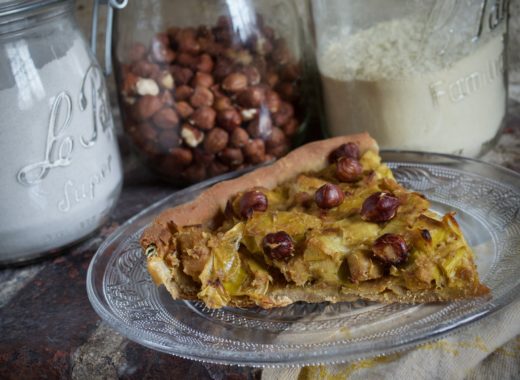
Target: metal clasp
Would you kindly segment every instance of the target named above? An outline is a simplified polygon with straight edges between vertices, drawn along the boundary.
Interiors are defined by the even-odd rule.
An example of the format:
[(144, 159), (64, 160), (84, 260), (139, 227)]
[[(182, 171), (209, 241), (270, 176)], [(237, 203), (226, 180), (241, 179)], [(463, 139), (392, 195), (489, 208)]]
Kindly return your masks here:
[(95, 56), (96, 55), (97, 37), (98, 22), (99, 6), (100, 4), (107, 5), (107, 12), (106, 25), (105, 40), (104, 63), (104, 74), (108, 76), (112, 70), (111, 48), (113, 25), (113, 17), (114, 9), (122, 9), (126, 7), (128, 3), (128, 0), (94, 0), (92, 19), (91, 36), (91, 48)]

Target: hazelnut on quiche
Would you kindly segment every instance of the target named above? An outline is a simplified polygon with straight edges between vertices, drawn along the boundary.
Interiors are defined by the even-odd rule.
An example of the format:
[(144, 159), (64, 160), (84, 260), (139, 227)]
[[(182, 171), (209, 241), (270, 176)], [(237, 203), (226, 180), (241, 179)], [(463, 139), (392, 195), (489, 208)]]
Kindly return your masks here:
[(367, 133), (333, 138), (308, 144), (297, 149), (270, 166), (261, 168), (236, 179), (219, 183), (204, 191), (192, 202), (164, 211), (144, 232), (140, 242), (147, 257), (147, 267), (155, 283), (164, 285), (174, 299), (202, 300), (209, 308), (258, 306), (264, 308), (281, 307), (298, 301), (313, 302), (337, 302), (363, 299), (384, 302), (418, 303), (451, 300), (487, 295), (490, 289), (480, 283), (472, 251), (464, 238), (452, 212), (443, 216), (429, 210), (429, 202), (422, 194), (405, 189), (394, 178), (391, 171), (380, 159), (376, 142)]

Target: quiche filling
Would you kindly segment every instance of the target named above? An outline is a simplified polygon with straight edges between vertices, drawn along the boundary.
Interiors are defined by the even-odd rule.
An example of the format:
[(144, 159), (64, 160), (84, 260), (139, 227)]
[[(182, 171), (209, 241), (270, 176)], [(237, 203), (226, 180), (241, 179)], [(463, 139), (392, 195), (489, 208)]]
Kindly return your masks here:
[(478, 296), (488, 293), (488, 289), (480, 284), (472, 253), (452, 213), (442, 216), (429, 210), (429, 202), (423, 195), (407, 190), (395, 181), (391, 171), (371, 149), (360, 154), (356, 146), (345, 144), (330, 153), (330, 165), (319, 171), (302, 173), (272, 189), (257, 187), (240, 192), (228, 199), (225, 209), (208, 225), (178, 226), (172, 222), (168, 226), (168, 249), (159, 251), (153, 243), (146, 247), (149, 261), (159, 260), (176, 272), (176, 282), (182, 290), (183, 298), (202, 300), (208, 307), (217, 308), (229, 305), (270, 307), (284, 306), (297, 300), (311, 302), (329, 301), (334, 302), (363, 298), (385, 302), (425, 302)]

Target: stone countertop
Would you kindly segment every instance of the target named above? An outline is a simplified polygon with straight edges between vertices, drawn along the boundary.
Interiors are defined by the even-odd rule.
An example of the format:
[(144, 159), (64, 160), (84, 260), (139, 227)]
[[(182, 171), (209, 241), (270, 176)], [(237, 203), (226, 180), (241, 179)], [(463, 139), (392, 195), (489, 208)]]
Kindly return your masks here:
[[(59, 256), (19, 268), (5, 268), (0, 270), (0, 379), (58, 378), (72, 378), (76, 379), (111, 378), (234, 379), (259, 379), (262, 370), (244, 367), (237, 367), (200, 363), (157, 352), (134, 343), (112, 330), (107, 324), (101, 321), (90, 305), (86, 291), (85, 280), (89, 262), (101, 242), (124, 221), (147, 206), (171, 193), (175, 189), (154, 179), (134, 159), (126, 160), (124, 188), (118, 204), (109, 221), (93, 236), (79, 244), (65, 250)], [(496, 147), (482, 158), (486, 161), (501, 164), (520, 173), (520, 86), (511, 86), (510, 112), (507, 124)]]

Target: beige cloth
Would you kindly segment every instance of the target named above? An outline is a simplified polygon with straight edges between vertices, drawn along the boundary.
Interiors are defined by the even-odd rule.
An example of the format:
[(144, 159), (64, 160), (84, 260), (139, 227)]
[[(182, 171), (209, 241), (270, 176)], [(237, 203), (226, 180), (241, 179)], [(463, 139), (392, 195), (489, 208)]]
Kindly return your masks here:
[(456, 379), (476, 380), (485, 379), (520, 379), (520, 298), (502, 310), (455, 332), (440, 340), (424, 344), (408, 351), (373, 359), (369, 359), (337, 365), (281, 369), (263, 369), (262, 380), (293, 380), (322, 379), (329, 380), (352, 379), (441, 379), (445, 380)]

